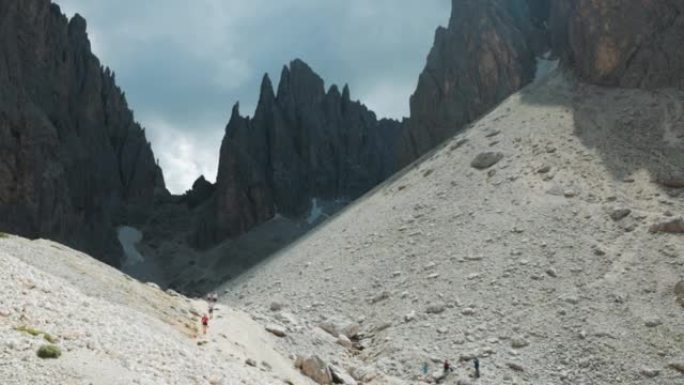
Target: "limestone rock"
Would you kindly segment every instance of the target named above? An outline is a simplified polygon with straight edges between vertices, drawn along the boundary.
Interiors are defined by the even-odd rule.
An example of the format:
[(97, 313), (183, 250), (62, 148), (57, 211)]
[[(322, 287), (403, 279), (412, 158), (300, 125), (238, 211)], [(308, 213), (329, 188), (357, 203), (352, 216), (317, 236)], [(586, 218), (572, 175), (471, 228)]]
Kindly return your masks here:
[(1, 2), (0, 9), (4, 31), (0, 37), (0, 131), (0, 230), (31, 238), (48, 238), (89, 253), (113, 265), (119, 265), (122, 253), (113, 227), (126, 218), (127, 213), (143, 212), (154, 202), (155, 197), (167, 195), (162, 175), (143, 129), (134, 120), (123, 93), (116, 84), (113, 71), (103, 67), (91, 51), (84, 18), (77, 14), (69, 21), (56, 4), (42, 0)]
[(479, 154), (471, 163), (471, 167), (481, 170), (483, 170), (491, 167), (503, 159), (504, 155), (499, 152), (485, 152)]
[(655, 233), (663, 233), (680, 234), (684, 233), (684, 218), (679, 218), (668, 221), (659, 223), (654, 225), (650, 227), (650, 232)]
[(440, 304), (433, 304), (427, 307), (426, 312), (426, 313), (431, 314), (438, 314), (443, 313), (446, 309), (446, 305), (442, 303), (438, 303)]
[(661, 184), (666, 187), (675, 188), (684, 188), (684, 171), (680, 171), (682, 172), (677, 172), (669, 173), (661, 175), (657, 178), (657, 182)]
[(182, 201), (187, 204), (190, 209), (194, 208), (204, 203), (211, 197), (215, 190), (215, 185), (207, 181), (202, 174), (193, 184), (191, 190), (187, 191), (182, 197)]
[(520, 349), (529, 346), (529, 342), (526, 340), (522, 338), (513, 338), (511, 341), (511, 347), (515, 349)]
[(370, 366), (366, 366), (362, 367), (353, 367), (349, 368), (349, 372), (352, 377), (356, 380), (360, 382), (367, 383), (372, 381), (378, 377), (378, 372)]
[(337, 341), (336, 341), (338, 345), (342, 346), (348, 349), (350, 349), (353, 347), (353, 343), (352, 342), (348, 337), (342, 334), (341, 333), (338, 337)]
[(299, 218), (307, 214), (311, 207), (313, 199), (332, 200), (357, 198), (396, 171), (395, 144), (399, 129), (399, 122), (379, 119), (362, 104), (351, 100), (348, 86), (341, 91), (334, 85), (326, 91), (323, 80), (303, 61), (295, 60), (283, 69), (276, 93), (268, 75), (263, 78), (260, 96), (253, 118), (240, 116), (239, 105), (234, 106), (221, 147), (219, 165), (215, 192), (205, 208), (196, 214), (192, 243), (197, 247), (206, 248), (227, 238), (237, 236), (274, 217), (277, 213), (287, 217)]
[(660, 375), (661, 371), (657, 369), (647, 368), (643, 368), (638, 372), (643, 376), (649, 378), (654, 378)]
[(334, 383), (337, 384), (358, 385), (357, 381), (350, 375), (346, 372), (340, 368), (333, 365), (330, 365), (329, 367)]
[(551, 2), (551, 16), (549, 22), (553, 37), (554, 50), (564, 57), (565, 61), (572, 64), (579, 75), (589, 82), (602, 85), (613, 86), (651, 88), (664, 87), (684, 87), (684, 53), (680, 48), (684, 40), (684, 3), (678, 0), (619, 0), (608, 2), (588, 0), (560, 0)]
[(681, 280), (676, 284), (674, 289), (674, 293), (678, 302), (683, 306), (684, 306), (684, 280)]
[(357, 323), (348, 321), (344, 321), (333, 319), (322, 322), (319, 325), (319, 327), (331, 335), (336, 338), (341, 335), (343, 335), (350, 339), (356, 337), (359, 333), (362, 327)]
[(626, 208), (620, 208), (622, 209), (617, 209), (613, 210), (610, 214), (611, 219), (614, 221), (619, 221), (625, 218), (631, 214), (631, 210)]
[(327, 364), (319, 357), (314, 355), (306, 358), (302, 357), (298, 357), (295, 363), (295, 367), (301, 371), (305, 375), (313, 380), (317, 383), (323, 385), (328, 385), (333, 383), (333, 379), (332, 374)]
[(276, 325), (268, 325), (264, 328), (272, 334), (278, 337), (284, 337), (287, 335), (286, 331), (283, 327)]
[(399, 146), (400, 165), (405, 165), (443, 141), (521, 88), (533, 79), (535, 66), (534, 55), (546, 50), (544, 23), (534, 23), (529, 3), (525, 1), (491, 0), (452, 0), (452, 13), (448, 28), (438, 28), (433, 47), (428, 57), (426, 67), (420, 75), (417, 88), (410, 101), (411, 117), (404, 127)]

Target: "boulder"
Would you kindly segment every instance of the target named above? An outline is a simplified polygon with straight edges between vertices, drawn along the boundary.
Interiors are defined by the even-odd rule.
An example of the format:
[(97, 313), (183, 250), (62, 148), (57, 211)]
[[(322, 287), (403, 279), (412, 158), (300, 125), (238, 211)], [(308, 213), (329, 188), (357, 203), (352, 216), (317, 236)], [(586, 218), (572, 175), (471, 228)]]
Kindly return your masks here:
[(503, 159), (504, 155), (499, 152), (483, 152), (478, 155), (471, 163), (471, 167), (481, 170), (487, 169), (491, 167)]
[(351, 339), (355, 338), (360, 332), (361, 326), (357, 323), (349, 321), (344, 321), (332, 319), (331, 320), (327, 320), (319, 324), (319, 327), (331, 335), (336, 338), (341, 335), (343, 335)]
[(529, 342), (526, 340), (522, 338), (518, 337), (511, 339), (511, 347), (515, 349), (520, 349), (529, 346)]
[(675, 188), (684, 188), (684, 171), (676, 172), (664, 174), (657, 177), (656, 181), (660, 184), (666, 187)]
[(679, 218), (659, 223), (655, 224), (648, 230), (652, 233), (661, 233), (680, 234), (684, 234), (684, 218)]
[(328, 385), (333, 383), (333, 379), (332, 374), (327, 364), (318, 356), (314, 355), (306, 358), (302, 357), (298, 357), (295, 363), (295, 367), (301, 371), (305, 375), (313, 380), (317, 383), (323, 385)]
[(342, 334), (341, 333), (338, 337), (337, 341), (336, 341), (338, 345), (342, 346), (348, 349), (350, 349), (353, 347), (353, 343), (352, 342), (348, 337)]
[(334, 383), (337, 384), (358, 385), (357, 381), (350, 375), (346, 372), (340, 368), (333, 365), (330, 365), (329, 367)]
[(668, 365), (668, 367), (681, 373), (684, 374), (684, 362), (673, 362)]
[(653, 378), (658, 377), (661, 373), (662, 372), (658, 369), (648, 368), (642, 368), (639, 372), (641, 375), (647, 378)]
[(677, 300), (680, 304), (680, 305), (684, 306), (684, 280), (680, 280), (675, 286), (674, 289), (674, 293)]
[(272, 334), (278, 337), (285, 337), (287, 334), (285, 328), (282, 327), (278, 325), (274, 325), (273, 324), (265, 326), (265, 329)]
[(426, 309), (426, 313), (431, 314), (438, 314), (443, 313), (446, 309), (446, 304), (442, 303), (437, 303), (439, 304), (435, 304), (429, 305)]
[(350, 367), (349, 370), (350, 375), (356, 380), (363, 383), (367, 383), (372, 381), (379, 376), (379, 373), (373, 368), (369, 366), (365, 366), (361, 367)]
[(630, 209), (624, 208), (619, 208), (621, 209), (616, 209), (611, 212), (610, 216), (613, 221), (619, 221), (625, 218), (630, 215), (632, 211)]

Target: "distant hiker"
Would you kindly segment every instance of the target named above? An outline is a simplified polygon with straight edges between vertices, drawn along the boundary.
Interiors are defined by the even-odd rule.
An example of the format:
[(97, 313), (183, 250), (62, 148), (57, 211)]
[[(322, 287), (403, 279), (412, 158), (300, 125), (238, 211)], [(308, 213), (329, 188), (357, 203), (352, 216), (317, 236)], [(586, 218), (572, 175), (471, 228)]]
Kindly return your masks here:
[(422, 368), (422, 372), (424, 376), (426, 376), (428, 375), (429, 367), (427, 362), (424, 362)]
[(203, 334), (206, 335), (207, 333), (209, 318), (207, 314), (204, 314), (201, 320), (203, 329)]
[(475, 375), (476, 378), (480, 378), (480, 365), (479, 360), (476, 356), (473, 361), (474, 361)]
[(453, 372), (453, 369), (449, 361), (447, 360), (445, 360), (443, 364), (443, 370), (445, 375), (450, 372)]

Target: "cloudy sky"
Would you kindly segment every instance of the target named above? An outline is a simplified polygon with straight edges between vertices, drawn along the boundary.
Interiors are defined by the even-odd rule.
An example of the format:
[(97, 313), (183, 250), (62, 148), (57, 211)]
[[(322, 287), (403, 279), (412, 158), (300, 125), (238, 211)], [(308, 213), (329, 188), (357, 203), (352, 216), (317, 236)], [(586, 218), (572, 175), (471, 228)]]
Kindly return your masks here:
[(219, 147), (232, 104), (240, 100), (242, 114), (253, 115), (261, 78), (266, 71), (277, 84), (282, 66), (295, 58), (302, 58), (326, 81), (326, 85), (349, 83), (353, 98), (364, 102), (381, 117), (401, 118), (408, 115), (408, 101), (432, 44), (436, 26), (447, 24), (450, 11), (449, 0), (95, 0), (55, 0), (69, 17), (78, 12), (86, 18), (94, 52), (103, 63), (115, 71), (118, 83), (124, 90), (137, 119), (143, 124), (163, 169), (168, 187), (174, 193), (183, 193), (199, 175), (203, 174), (210, 180), (215, 180)]

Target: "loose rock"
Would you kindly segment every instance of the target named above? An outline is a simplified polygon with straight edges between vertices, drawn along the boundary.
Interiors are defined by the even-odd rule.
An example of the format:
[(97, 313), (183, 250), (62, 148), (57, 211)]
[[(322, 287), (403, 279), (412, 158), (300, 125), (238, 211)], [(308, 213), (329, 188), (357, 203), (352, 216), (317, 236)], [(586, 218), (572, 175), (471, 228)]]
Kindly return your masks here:
[(643, 376), (649, 378), (654, 378), (660, 375), (661, 371), (657, 369), (645, 368), (644, 368), (639, 371), (639, 373)]
[(680, 373), (684, 374), (684, 362), (678, 362), (674, 363), (671, 363), (667, 366), (670, 368), (680, 372)]
[(626, 208), (621, 208), (623, 209), (617, 209), (611, 212), (610, 216), (613, 221), (619, 221), (625, 218), (630, 215), (632, 211), (631, 210)]
[(353, 347), (353, 343), (352, 342), (349, 338), (342, 334), (340, 334), (336, 342), (340, 345), (348, 349), (350, 349)]
[(324, 385), (332, 384), (333, 380), (332, 374), (328, 366), (320, 357), (314, 355), (308, 358), (298, 357), (295, 363), (295, 367), (299, 369), (304, 374), (319, 384)]
[(684, 233), (684, 218), (678, 218), (673, 220), (656, 224), (652, 226), (649, 231), (652, 233), (661, 233), (680, 234)]
[(511, 341), (511, 347), (513, 347), (515, 349), (520, 349), (529, 346), (529, 342), (522, 338), (513, 338)]
[(497, 163), (503, 159), (504, 155), (499, 152), (483, 152), (478, 155), (471, 163), (471, 167), (481, 170), (487, 169), (493, 166)]
[(522, 372), (524, 371), (524, 367), (521, 365), (516, 363), (510, 362), (509, 361), (506, 365), (511, 369), (515, 371)]
[(335, 366), (331, 365), (329, 367), (332, 377), (334, 383), (337, 384), (358, 385), (357, 381), (350, 375), (343, 370)]
[(278, 337), (284, 337), (287, 335), (285, 329), (277, 325), (269, 325), (265, 327), (266, 330), (272, 334)]
[(431, 314), (439, 314), (445, 311), (446, 309), (446, 305), (444, 304), (435, 304), (428, 306), (426, 310), (426, 313)]

